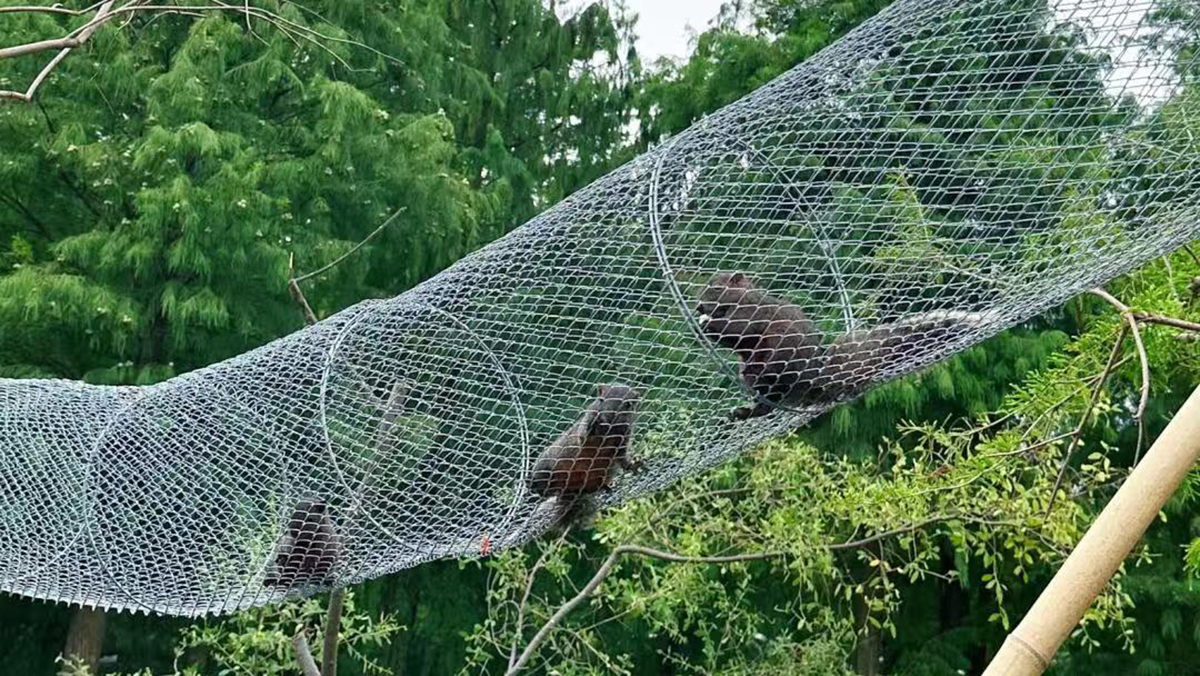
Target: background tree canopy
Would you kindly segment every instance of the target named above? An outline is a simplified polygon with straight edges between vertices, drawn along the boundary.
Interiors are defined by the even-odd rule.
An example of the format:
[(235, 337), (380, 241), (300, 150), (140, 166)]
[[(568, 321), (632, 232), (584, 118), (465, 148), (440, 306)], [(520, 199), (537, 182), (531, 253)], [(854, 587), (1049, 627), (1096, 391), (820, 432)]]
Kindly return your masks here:
[[(296, 329), (304, 321), (288, 293), (289, 265), (303, 273), (337, 259), (395, 212), (401, 216), (355, 256), (315, 280), (306, 291), (320, 317), (366, 297), (393, 295), (423, 280), (633, 156), (811, 56), (889, 4), (883, 0), (743, 0), (729, 4), (684, 60), (643, 67), (633, 46), (636, 22), (619, 2), (586, 5), (566, 18), (541, 0), (312, 1), (263, 3), (290, 21), (364, 43), (317, 49), (233, 15), (136, 17), (126, 30), (104, 30), (56, 71), (34, 106), (0, 106), (0, 377), (60, 377), (115, 384), (152, 383), (233, 356)], [(429, 564), (361, 586), (354, 601), (361, 632), (348, 631), (342, 673), (452, 674), (501, 672), (511, 645), (591, 576), (614, 545), (640, 541), (696, 556), (731, 551), (787, 551), (788, 558), (709, 568), (631, 559), (619, 566), (601, 596), (548, 643), (534, 668), (556, 673), (971, 673), (978, 672), (1136, 459), (1200, 376), (1199, 344), (1164, 326), (1145, 329), (1154, 380), (1144, 433), (1129, 412), (1139, 387), (1136, 357), (1116, 368), (1071, 467), (1071, 498), (1044, 512), (1067, 440), (1051, 441), (1079, 421), (1121, 321), (1101, 300), (1081, 298), (914, 377), (888, 385), (737, 463), (605, 515), (589, 530), (486, 562)], [(1072, 213), (1072, 202), (1172, 167), (1172, 148), (1194, 143), (1195, 72), (1161, 113), (1141, 122), (1147, 143), (1164, 151), (1138, 154), (1088, 175), (1045, 177), (1057, 191), (1005, 203), (971, 181), (983, 169), (998, 177), (1036, 174), (1041, 156), (1069, 148), (1085, 167), (1101, 138), (1048, 134), (1017, 152), (987, 153), (971, 134), (1002, 140), (1051, 118), (1097, 128), (1138, 111), (1114, 106), (1111, 120), (1093, 119), (1106, 63), (1067, 33), (1031, 42), (1029, 26), (996, 22), (990, 44), (939, 43), (940, 72), (897, 63), (889, 77), (946, 78), (1003, 44), (1026, 77), (1002, 81), (961, 75), (962, 97), (952, 102), (920, 98), (917, 85), (889, 97), (873, 142), (910, 151), (884, 159), (828, 129), (827, 154), (794, 169), (837, 177), (877, 175), (880, 194), (844, 192), (814, 196), (837, 213), (873, 214), (952, 241), (962, 194), (984, 215), (1040, 206), (1026, 216), (1050, 232)], [(1193, 588), (1200, 562), (1200, 522), (1194, 518), (1197, 477), (1180, 493), (1054, 669), (1057, 674), (1200, 674), (1200, 598)], [(169, 672), (177, 663), (205, 674), (231, 669), (290, 674), (286, 643), (304, 608), (269, 608), (234, 620), (191, 625), (159, 618), (113, 616), (104, 646), (121, 671)], [(10, 629), (0, 659), (13, 673), (53, 673), (72, 610), (2, 598), (0, 624)], [(1200, 260), (1182, 251), (1109, 288), (1135, 308), (1196, 320)], [(16, 14), (0, 19), (0, 45), (40, 39), (70, 22), (61, 16)], [(1152, 18), (1186, 55), (1198, 36), (1181, 33), (1194, 7), (1163, 2)], [(828, 545), (929, 517), (931, 525), (873, 547), (841, 551)], [(0, 59), (0, 86), (30, 79), (38, 63)], [(1014, 0), (1013, 21), (1049, 21), (1047, 0)], [(1178, 170), (1178, 183), (1154, 187), (1173, 197), (1194, 193), (1196, 178)], [(1077, 79), (1055, 79), (1055, 65), (1074, 58), (1087, 61)], [(511, 612), (528, 587), (535, 592), (522, 627)], [(1131, 222), (1155, 208), (1150, 199), (1121, 206)]]

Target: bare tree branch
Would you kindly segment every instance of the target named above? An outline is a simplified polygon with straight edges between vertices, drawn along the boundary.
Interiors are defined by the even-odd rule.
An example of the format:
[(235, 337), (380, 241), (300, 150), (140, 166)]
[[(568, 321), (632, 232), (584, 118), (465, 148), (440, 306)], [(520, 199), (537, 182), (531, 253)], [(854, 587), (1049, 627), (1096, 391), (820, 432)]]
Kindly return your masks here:
[(252, 30), (251, 18), (262, 20), (281, 32), (299, 46), (301, 40), (309, 42), (328, 54), (349, 70), (356, 70), (341, 56), (326, 45), (342, 44), (365, 50), (391, 62), (400, 63), (398, 59), (359, 41), (327, 34), (291, 20), (269, 10), (251, 6), (248, 0), (235, 5), (217, 0), (212, 0), (207, 4), (176, 5), (164, 4), (153, 4), (147, 0), (137, 0), (115, 7), (116, 0), (105, 0), (80, 11), (54, 6), (25, 5), (0, 8), (0, 13), (43, 13), (70, 16), (81, 16), (96, 12), (89, 21), (60, 38), (48, 39), (7, 47), (0, 47), (0, 59), (18, 57), (58, 49), (58, 54), (47, 64), (24, 92), (12, 90), (0, 90), (0, 98), (30, 103), (45, 80), (71, 51), (85, 44), (100, 27), (119, 18), (126, 19), (119, 27), (124, 30), (136, 13), (175, 14), (197, 16), (215, 12), (230, 12), (245, 15), (248, 33), (262, 39)]
[[(517, 653), (520, 637), (523, 631), (525, 611), (538, 573), (552, 550), (548, 547), (539, 557), (529, 572), (525, 591), (519, 604), (514, 638), (510, 650), (508, 668), (512, 669), (518, 657)], [(557, 542), (561, 542), (570, 529), (569, 525)]]
[[(589, 582), (573, 597), (560, 607), (539, 630), (517, 659), (506, 671), (506, 676), (512, 676), (525, 667), (538, 648), (565, 617), (592, 595), (595, 591), (612, 572), (618, 560), (626, 554), (634, 554), (674, 563), (697, 564), (715, 564), (758, 561), (786, 556), (786, 551), (772, 551), (721, 556), (687, 556), (639, 545), (622, 545), (613, 549)], [(827, 550), (836, 551), (856, 549), (880, 542), (888, 538), (920, 530), (932, 524), (962, 517), (943, 514), (903, 527), (879, 533), (869, 537), (825, 546)]]
[(1141, 375), (1142, 381), (1141, 396), (1135, 417), (1141, 424), (1148, 401), (1150, 390), (1150, 382), (1149, 363), (1137, 319), (1129, 307), (1100, 287), (1089, 292), (1099, 297), (1116, 307), (1126, 321), (1133, 336), (1141, 364)]
[(343, 586), (331, 591), (326, 621), (322, 659), (321, 676), (336, 676), (341, 621), (343, 615), (346, 590)]
[(1133, 314), (1134, 318), (1143, 323), (1163, 325), (1182, 329), (1186, 331), (1200, 333), (1200, 324), (1179, 319), (1151, 313), (1136, 311)]
[(293, 637), (293, 647), (303, 676), (322, 676), (311, 653), (311, 650), (303, 629)]
[(344, 254), (333, 261), (317, 270), (293, 278), (292, 281), (298, 284), (326, 272), (350, 257), (395, 221), (400, 215), (406, 211), (406, 208), (401, 208), (394, 213), (370, 234)]
[[(24, 93), (11, 90), (0, 90), (0, 100), (6, 99), (20, 101), (28, 103), (32, 101), (37, 91), (52, 72), (66, 57), (76, 47), (86, 43), (98, 28), (111, 14), (111, 9), (116, 0), (108, 0), (98, 6), (95, 19), (68, 38), (70, 42), (62, 41), (61, 50), (39, 73)], [(13, 48), (0, 49), (0, 59), (41, 50), (21, 51), (22, 47), (18, 46)], [(32, 44), (40, 44), (45, 45), (49, 43), (60, 42), (51, 40)], [(43, 49), (50, 49), (55, 47), (47, 46)]]
[(79, 16), (89, 13), (93, 11), (105, 1), (102, 0), (87, 7), (80, 9), (72, 9), (64, 7), (57, 3), (51, 6), (29, 5), (23, 5), (0, 7), (0, 13), (46, 13), (59, 14), (71, 16)]
[(288, 285), (289, 293), (301, 308), (306, 324), (310, 326), (317, 323), (317, 319), (313, 311), (295, 278), (292, 274), (294, 270), (294, 254), (289, 254), (289, 278)]

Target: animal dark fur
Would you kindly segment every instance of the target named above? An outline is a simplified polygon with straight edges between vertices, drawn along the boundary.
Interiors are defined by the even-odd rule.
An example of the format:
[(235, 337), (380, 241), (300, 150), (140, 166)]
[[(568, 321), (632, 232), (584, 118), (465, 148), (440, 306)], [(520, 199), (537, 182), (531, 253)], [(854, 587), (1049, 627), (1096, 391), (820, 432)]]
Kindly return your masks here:
[(297, 505), (277, 546), (275, 554), (273, 568), (264, 580), (264, 586), (289, 588), (306, 584), (326, 585), (332, 583), (333, 569), (340, 554), (340, 539), (334, 530), (325, 502), (317, 500), (301, 500)]
[(581, 416), (543, 452), (534, 467), (529, 482), (530, 491), (541, 497), (558, 497), (565, 503), (610, 486), (618, 468), (627, 469), (633, 465), (628, 456), (628, 447), (634, 424), (639, 397), (638, 391), (623, 385), (600, 385), (598, 398), (587, 407)]
[(704, 336), (714, 344), (733, 350), (740, 360), (739, 374), (744, 383), (766, 401), (734, 409), (731, 416), (740, 420), (769, 414), (776, 404), (819, 406), (858, 394), (874, 383), (895, 374), (891, 371), (929, 352), (980, 321), (979, 315), (950, 312), (929, 312), (867, 330), (843, 334), (827, 345), (816, 327), (799, 306), (764, 292), (744, 273), (720, 273), (711, 278), (703, 290), (697, 307)]

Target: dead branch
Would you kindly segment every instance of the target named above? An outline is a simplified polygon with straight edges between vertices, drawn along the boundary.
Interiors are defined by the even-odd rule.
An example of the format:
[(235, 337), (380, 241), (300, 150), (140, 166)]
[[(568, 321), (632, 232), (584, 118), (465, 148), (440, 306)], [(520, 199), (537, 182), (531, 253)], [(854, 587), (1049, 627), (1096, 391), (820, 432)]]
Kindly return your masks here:
[(406, 211), (406, 208), (401, 208), (395, 212), (378, 227), (357, 244), (344, 254), (328, 264), (312, 272), (301, 275), (297, 277), (293, 277), (291, 281), (297, 284), (324, 273), (341, 263), (355, 253), (395, 221), (400, 215)]
[(245, 16), (249, 33), (258, 38), (251, 25), (251, 19), (258, 19), (278, 30), (299, 46), (301, 41), (309, 42), (328, 54), (349, 70), (356, 70), (338, 54), (327, 46), (331, 44), (342, 44), (367, 51), (392, 62), (399, 63), (398, 59), (359, 41), (327, 34), (289, 19), (269, 10), (251, 6), (248, 0), (235, 5), (217, 0), (212, 0), (207, 4), (176, 5), (152, 4), (147, 0), (137, 0), (115, 7), (117, 0), (105, 0), (85, 9), (73, 10), (55, 6), (26, 5), (0, 8), (0, 13), (44, 13), (68, 16), (82, 16), (95, 11), (94, 16), (83, 25), (58, 38), (41, 40), (8, 47), (0, 47), (0, 59), (24, 56), (54, 50), (60, 51), (39, 73), (25, 91), (0, 90), (0, 98), (28, 103), (32, 101), (38, 89), (72, 50), (84, 45), (100, 27), (118, 19), (125, 19), (118, 28), (125, 29), (136, 13), (173, 14), (196, 16), (220, 12), (241, 14)]
[(1089, 291), (1094, 295), (1098, 296), (1116, 307), (1126, 321), (1133, 336), (1140, 360), (1141, 370), (1141, 395), (1135, 417), (1140, 425), (1145, 413), (1150, 391), (1150, 382), (1149, 363), (1137, 318), (1134, 313), (1129, 307), (1100, 287)]
[(288, 289), (291, 296), (300, 307), (307, 325), (313, 325), (318, 321), (299, 284), (302, 282), (324, 273), (341, 263), (353, 255), (399, 217), (407, 209), (401, 208), (391, 215), (387, 220), (348, 251), (337, 259), (315, 271), (297, 276), (294, 273), (294, 254), (289, 255), (289, 271)]
[(312, 309), (292, 273), (294, 272), (294, 254), (289, 254), (289, 274), (288, 287), (290, 295), (297, 303), (300, 307), (305, 320), (306, 325), (310, 326), (317, 323), (317, 319)]
[(11, 90), (0, 90), (0, 100), (8, 99), (26, 102), (32, 102), (34, 95), (53, 71), (73, 49), (87, 42), (98, 28), (111, 14), (111, 9), (116, 0), (108, 0), (98, 6), (95, 19), (64, 41), (42, 41), (33, 45), (51, 45), (40, 48), (23, 51), (21, 46), (0, 50), (0, 59), (53, 48), (52, 43), (61, 42), (58, 47), (61, 51), (39, 72), (24, 93)]

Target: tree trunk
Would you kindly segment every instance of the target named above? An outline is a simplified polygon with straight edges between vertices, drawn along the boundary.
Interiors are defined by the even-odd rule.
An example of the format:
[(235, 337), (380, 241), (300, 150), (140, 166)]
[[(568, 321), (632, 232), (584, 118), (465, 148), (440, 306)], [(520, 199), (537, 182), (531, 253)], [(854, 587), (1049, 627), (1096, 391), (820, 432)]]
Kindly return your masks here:
[(87, 667), (91, 673), (95, 673), (96, 666), (101, 656), (106, 626), (106, 616), (103, 611), (90, 608), (80, 608), (74, 613), (69, 628), (63, 654), (65, 659), (74, 658)]
[(860, 635), (858, 643), (855, 648), (854, 654), (855, 672), (861, 676), (877, 676), (881, 675), (880, 662), (882, 643), (882, 635), (880, 629), (872, 624), (867, 619), (869, 611), (865, 602), (859, 598), (856, 602), (856, 614), (860, 623), (864, 628), (864, 633)]

